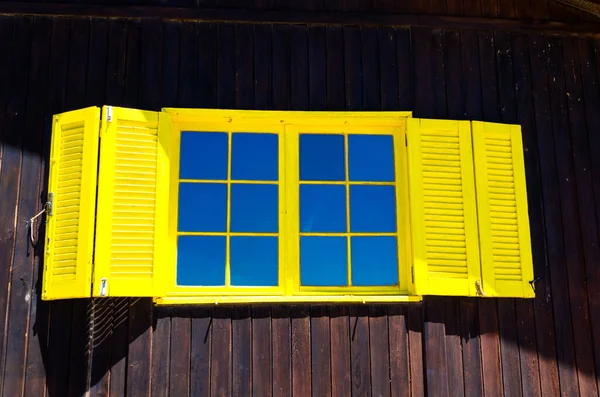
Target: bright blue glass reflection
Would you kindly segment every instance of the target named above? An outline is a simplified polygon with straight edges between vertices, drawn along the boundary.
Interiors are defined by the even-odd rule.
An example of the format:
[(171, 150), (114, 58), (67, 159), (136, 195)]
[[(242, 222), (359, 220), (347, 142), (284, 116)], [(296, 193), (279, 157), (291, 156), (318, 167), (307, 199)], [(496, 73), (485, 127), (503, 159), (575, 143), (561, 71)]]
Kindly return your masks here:
[(301, 134), (299, 139), (300, 151), (300, 180), (309, 181), (341, 181), (345, 180), (345, 165), (344, 142), (344, 135), (339, 135)]
[(396, 232), (396, 219), (395, 186), (387, 186), (355, 185), (350, 187), (350, 226), (351, 232)]
[(349, 181), (373, 181), (390, 182), (394, 181), (394, 162), (393, 139), (391, 135), (355, 135), (348, 136)]
[(278, 237), (231, 237), (230, 269), (231, 285), (238, 286), (278, 286)]
[(215, 183), (180, 183), (179, 188), (178, 221), (178, 231), (183, 232), (226, 232), (227, 185)]
[(177, 259), (177, 285), (188, 286), (219, 286), (225, 284), (225, 273), (226, 241), (225, 237), (217, 236), (178, 236)]
[(254, 184), (237, 184), (233, 183), (231, 187), (231, 232), (278, 232), (278, 185)]
[(274, 181), (278, 180), (278, 136), (275, 134), (257, 133), (232, 133), (232, 179), (237, 180), (253, 180)]
[(180, 146), (180, 179), (194, 179), (227, 180), (228, 148), (228, 137), (227, 133), (219, 132), (182, 132)]
[(346, 187), (338, 185), (300, 185), (300, 232), (346, 232)]
[(301, 285), (306, 286), (342, 286), (347, 285), (347, 239), (344, 237), (300, 237), (300, 269)]
[(398, 265), (397, 242), (395, 237), (385, 236), (379, 236), (375, 237), (351, 237), (352, 286), (385, 286), (398, 285)]

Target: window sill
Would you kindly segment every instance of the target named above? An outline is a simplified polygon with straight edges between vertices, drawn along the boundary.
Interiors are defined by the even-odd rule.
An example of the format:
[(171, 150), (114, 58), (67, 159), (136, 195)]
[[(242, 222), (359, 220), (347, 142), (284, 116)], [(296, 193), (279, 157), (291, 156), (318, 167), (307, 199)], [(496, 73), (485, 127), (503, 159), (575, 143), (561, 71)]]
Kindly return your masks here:
[(388, 295), (370, 296), (341, 295), (337, 296), (223, 296), (219, 297), (211, 296), (183, 296), (155, 298), (155, 304), (160, 305), (211, 304), (217, 305), (222, 304), (275, 303), (310, 303), (314, 304), (321, 303), (397, 303), (418, 302), (422, 302), (422, 297), (414, 295)]

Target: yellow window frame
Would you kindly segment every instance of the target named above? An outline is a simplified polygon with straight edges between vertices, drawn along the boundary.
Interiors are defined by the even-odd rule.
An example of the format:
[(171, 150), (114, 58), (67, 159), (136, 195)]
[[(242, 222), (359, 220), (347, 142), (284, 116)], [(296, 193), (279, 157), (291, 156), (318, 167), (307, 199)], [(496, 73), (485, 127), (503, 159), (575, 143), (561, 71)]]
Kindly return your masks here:
[[(165, 296), (155, 299), (158, 304), (282, 302), (396, 302), (419, 301), (420, 297), (411, 295), (410, 252), (407, 157), (404, 142), (406, 118), (411, 117), (411, 112), (330, 112), (252, 111), (197, 109), (163, 109), (171, 118), (171, 175), (169, 187), (170, 205), (169, 238), (169, 259), (165, 264), (166, 285)], [(396, 181), (397, 230), (395, 234), (398, 242), (399, 285), (391, 287), (308, 287), (300, 285), (299, 245), (300, 241), (299, 220), (299, 145), (298, 134), (303, 133), (330, 133), (343, 134), (347, 145), (347, 134), (382, 134), (394, 136), (394, 145)], [(231, 138), (233, 132), (277, 133), (279, 137), (279, 204), (279, 232), (275, 234), (253, 233), (230, 233), (229, 228), (230, 198), (228, 194), (227, 231), (223, 233), (181, 233), (177, 231), (180, 146), (181, 131), (227, 132)], [(279, 244), (279, 270), (278, 287), (242, 287), (229, 285), (229, 237), (236, 235), (277, 235)], [(226, 274), (226, 285), (213, 287), (179, 286), (176, 279), (177, 265), (177, 239), (178, 235), (217, 235), (227, 237)], [(230, 173), (227, 181), (209, 181), (227, 183), (229, 192), (231, 184)], [(342, 233), (348, 238), (356, 233)], [(338, 184), (351, 184), (347, 181)]]

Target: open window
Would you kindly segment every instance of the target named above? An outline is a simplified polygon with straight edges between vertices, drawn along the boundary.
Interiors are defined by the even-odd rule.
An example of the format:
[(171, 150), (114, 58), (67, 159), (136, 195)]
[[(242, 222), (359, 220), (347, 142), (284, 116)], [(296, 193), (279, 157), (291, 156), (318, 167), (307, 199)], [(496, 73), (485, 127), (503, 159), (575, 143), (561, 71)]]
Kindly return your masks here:
[[(80, 246), (90, 259), (81, 296), (151, 296), (160, 304), (235, 302), (385, 302), (418, 301), (422, 295), (495, 296), (530, 297), (534, 294), (528, 283), (533, 277), (520, 127), (477, 122), (412, 119), (409, 112), (280, 112), (186, 109), (165, 109), (161, 112), (105, 107), (100, 118), (98, 109), (86, 113), (97, 132), (89, 137), (96, 140), (94, 167), (88, 168), (84, 180), (99, 189), (93, 204), (78, 210), (95, 227), (95, 245)], [(61, 215), (60, 204), (49, 217), (49, 237), (61, 239), (54, 225)], [(44, 288), (53, 291), (53, 284), (44, 271)], [(51, 189), (55, 203), (60, 203), (62, 190)], [(44, 299), (61, 299), (60, 293), (48, 293)], [(52, 162), (51, 177), (57, 173), (61, 170)]]

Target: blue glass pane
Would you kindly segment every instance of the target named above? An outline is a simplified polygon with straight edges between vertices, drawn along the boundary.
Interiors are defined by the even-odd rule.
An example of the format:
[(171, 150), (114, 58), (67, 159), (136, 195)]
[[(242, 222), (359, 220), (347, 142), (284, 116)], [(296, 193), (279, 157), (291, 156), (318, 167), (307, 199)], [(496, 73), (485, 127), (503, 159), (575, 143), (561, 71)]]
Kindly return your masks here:
[(249, 184), (232, 184), (231, 189), (231, 232), (278, 232), (278, 185)]
[(274, 181), (278, 180), (278, 136), (274, 134), (254, 133), (232, 133), (232, 179), (239, 180), (257, 180)]
[(344, 135), (339, 135), (301, 134), (299, 139), (300, 149), (300, 180), (321, 181), (341, 181), (345, 180)]
[(395, 187), (391, 186), (374, 186), (356, 185), (350, 187), (350, 226), (351, 232), (396, 232), (396, 216), (395, 193)]
[(278, 237), (231, 237), (230, 269), (231, 285), (238, 286), (278, 286)]
[(180, 179), (196, 179), (227, 180), (228, 151), (228, 137), (227, 133), (215, 132), (182, 132), (180, 146), (181, 150), (180, 159)]
[(192, 286), (216, 286), (225, 284), (225, 271), (226, 241), (225, 237), (215, 236), (180, 236), (178, 239), (177, 256), (177, 285)]
[(338, 185), (300, 185), (300, 232), (346, 232), (346, 187)]
[(226, 232), (227, 184), (201, 183), (180, 183), (179, 188), (178, 231), (183, 232)]
[(398, 267), (397, 242), (395, 237), (378, 236), (380, 237), (351, 237), (352, 286), (383, 286), (398, 285)]
[(301, 285), (306, 286), (342, 286), (347, 285), (347, 241), (346, 237), (300, 237), (300, 269)]
[(354, 181), (385, 181), (390, 182), (394, 181), (394, 164), (393, 141), (392, 136), (384, 135), (349, 135), (348, 139), (349, 163), (349, 180)]

